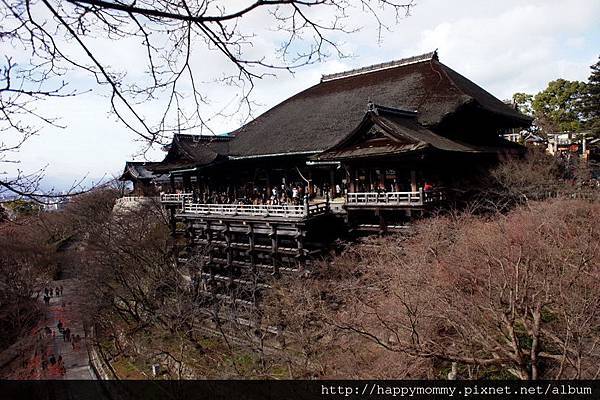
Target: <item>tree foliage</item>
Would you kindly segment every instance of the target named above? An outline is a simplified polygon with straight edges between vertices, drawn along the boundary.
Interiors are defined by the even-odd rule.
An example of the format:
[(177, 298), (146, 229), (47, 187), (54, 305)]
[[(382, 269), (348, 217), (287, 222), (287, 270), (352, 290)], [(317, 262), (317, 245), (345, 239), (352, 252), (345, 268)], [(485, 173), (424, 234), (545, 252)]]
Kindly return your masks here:
[(537, 133), (544, 135), (551, 133), (590, 131), (595, 135), (600, 134), (600, 61), (591, 66), (591, 74), (587, 82), (573, 81), (559, 79), (549, 82), (546, 88), (534, 95), (520, 92), (514, 94), (512, 99), (519, 111), (535, 119), (531, 129)]
[(584, 124), (585, 128), (591, 131), (595, 136), (600, 136), (600, 60), (590, 67), (592, 71), (589, 77), (586, 89), (586, 95), (583, 101), (583, 112), (585, 120)]
[(532, 105), (533, 99), (533, 95), (521, 92), (518, 92), (513, 95), (512, 101), (517, 107), (518, 111), (528, 116), (533, 117), (533, 110)]
[(582, 126), (582, 109), (583, 99), (586, 89), (585, 83), (577, 81), (570, 81), (562, 79), (558, 79), (549, 83), (546, 89), (540, 92), (533, 97), (532, 103), (532, 108), (536, 121), (536, 125), (540, 128), (543, 133), (566, 132), (576, 132), (580, 130)]

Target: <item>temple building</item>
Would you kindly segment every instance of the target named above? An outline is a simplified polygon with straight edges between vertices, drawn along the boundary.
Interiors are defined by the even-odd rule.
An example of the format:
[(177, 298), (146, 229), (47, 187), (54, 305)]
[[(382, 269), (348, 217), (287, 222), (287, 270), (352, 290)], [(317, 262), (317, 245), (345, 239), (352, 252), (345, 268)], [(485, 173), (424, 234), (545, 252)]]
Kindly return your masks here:
[[(134, 181), (134, 192), (148, 192), (153, 174), (167, 176), (172, 184), (160, 191), (187, 193), (200, 203), (251, 203), (255, 205), (270, 203), (274, 188), (281, 194), (286, 188), (297, 187), (312, 200), (329, 198), (333, 204), (345, 203), (346, 209), (373, 208), (373, 203), (385, 203), (387, 208), (419, 208), (435, 199), (420, 193), (426, 185), (436, 191), (450, 191), (466, 177), (502, 156), (522, 151), (521, 147), (502, 138), (501, 134), (508, 130), (529, 125), (530, 119), (439, 61), (436, 51), (419, 56), (330, 75), (323, 76), (320, 83), (291, 97), (230, 134), (209, 136), (176, 134), (164, 160), (157, 163), (128, 163), (122, 178)], [(373, 193), (385, 194), (374, 200)]]
[[(531, 120), (439, 61), (437, 52), (325, 76), (319, 83), (287, 99), (228, 135), (207, 136), (176, 134), (163, 161), (144, 166), (151, 173), (134, 175), (135, 165), (130, 162), (122, 178), (132, 180), (135, 188), (145, 194), (149, 190), (147, 178), (151, 174), (164, 177), (158, 188), (163, 203), (171, 212), (173, 231), (183, 230), (191, 243), (211, 245), (217, 250), (203, 255), (202, 274), (214, 282), (218, 265), (229, 267), (229, 279), (245, 280), (232, 267), (263, 268), (278, 272), (278, 268), (302, 268), (303, 263), (320, 244), (335, 234), (330, 231), (340, 220), (351, 229), (369, 229), (384, 232), (400, 225), (407, 219), (441, 206), (456, 192), (471, 184), (473, 178), (503, 157), (523, 153), (524, 147), (503, 138), (502, 134), (513, 129), (528, 126)], [(332, 216), (341, 216), (332, 223)]]

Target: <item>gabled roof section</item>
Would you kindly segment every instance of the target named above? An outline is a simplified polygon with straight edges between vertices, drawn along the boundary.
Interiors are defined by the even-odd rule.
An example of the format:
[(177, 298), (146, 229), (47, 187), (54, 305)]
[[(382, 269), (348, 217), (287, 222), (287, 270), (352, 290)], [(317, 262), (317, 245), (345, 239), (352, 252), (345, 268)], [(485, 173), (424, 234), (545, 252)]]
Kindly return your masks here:
[(337, 160), (388, 156), (403, 153), (429, 150), (454, 152), (475, 153), (495, 152), (514, 147), (503, 141), (495, 141), (487, 146), (477, 146), (458, 142), (439, 135), (418, 123), (418, 113), (375, 105), (370, 105), (369, 109), (357, 127), (338, 143), (314, 157), (319, 160)]
[(319, 160), (336, 160), (382, 156), (433, 149), (449, 151), (474, 152), (473, 149), (440, 136), (432, 132), (418, 123), (416, 112), (402, 110), (370, 104), (367, 112), (357, 127), (338, 143), (314, 157)]
[(156, 178), (157, 176), (154, 172), (148, 169), (161, 164), (157, 162), (143, 162), (127, 161), (122, 175), (117, 180), (124, 181), (142, 181), (144, 180), (149, 181)]
[(153, 168), (154, 171), (166, 171), (211, 165), (227, 159), (230, 141), (234, 137), (227, 135), (201, 135), (175, 134), (171, 144), (167, 146), (167, 154), (161, 163)]
[(365, 112), (365, 104), (370, 101), (397, 109), (417, 111), (418, 124), (433, 129), (448, 116), (458, 112), (464, 105), (472, 104), (498, 117), (497, 120), (504, 128), (529, 125), (530, 119), (507, 105), (471, 81), (439, 62), (436, 51), (418, 56), (340, 73), (323, 76), (321, 82), (289, 98), (235, 131), (235, 139), (230, 144), (230, 155), (240, 158), (292, 153), (317, 153), (334, 146), (359, 124)]

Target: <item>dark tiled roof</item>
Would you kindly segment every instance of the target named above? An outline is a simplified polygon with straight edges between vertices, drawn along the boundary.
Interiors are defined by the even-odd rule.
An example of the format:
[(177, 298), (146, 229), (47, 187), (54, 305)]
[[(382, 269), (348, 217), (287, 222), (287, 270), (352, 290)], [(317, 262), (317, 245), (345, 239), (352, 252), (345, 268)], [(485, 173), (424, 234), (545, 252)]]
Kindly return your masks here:
[(161, 163), (155, 162), (143, 162), (127, 161), (122, 175), (118, 179), (122, 181), (132, 180), (149, 180), (157, 178), (157, 176), (154, 172), (149, 169), (156, 166)]
[(234, 132), (236, 138), (230, 142), (229, 155), (240, 157), (323, 151), (335, 145), (359, 124), (365, 113), (367, 101), (407, 110), (418, 111), (418, 123), (431, 128), (440, 123), (445, 116), (454, 112), (467, 103), (475, 103), (488, 112), (498, 115), (506, 121), (506, 127), (528, 125), (530, 120), (461, 75), (439, 62), (434, 52), (422, 56), (324, 77), (322, 82), (295, 95), (276, 106)]
[[(493, 153), (522, 147), (498, 138), (489, 138), (485, 146), (462, 143), (439, 135), (418, 123), (418, 114), (375, 105), (366, 113), (358, 126), (344, 138), (325, 152), (319, 154), (313, 157), (319, 160), (335, 160), (389, 155), (410, 152), (429, 150), (437, 150), (468, 153)], [(386, 134), (373, 140), (360, 140), (360, 136), (371, 130), (374, 125)]]
[(229, 146), (232, 136), (216, 135), (199, 135), (175, 134), (172, 142), (168, 147), (168, 152), (164, 159), (159, 165), (152, 168), (153, 170), (158, 172), (212, 165), (219, 162), (227, 159), (227, 155), (229, 151)]

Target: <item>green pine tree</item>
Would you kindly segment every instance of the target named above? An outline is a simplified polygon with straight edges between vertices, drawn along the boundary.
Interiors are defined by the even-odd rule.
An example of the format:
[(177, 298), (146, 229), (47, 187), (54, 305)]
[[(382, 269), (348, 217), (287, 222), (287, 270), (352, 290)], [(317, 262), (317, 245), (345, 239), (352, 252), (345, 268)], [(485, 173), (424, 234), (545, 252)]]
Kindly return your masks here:
[(587, 83), (585, 96), (584, 96), (582, 108), (584, 121), (584, 128), (593, 132), (594, 136), (600, 136), (600, 56), (599, 61), (590, 67), (592, 71)]
[(583, 100), (585, 96), (587, 86), (584, 82), (574, 81), (570, 81), (563, 79), (558, 79), (549, 83), (546, 89), (535, 95), (532, 102), (532, 107), (535, 118), (535, 122), (543, 134), (559, 132), (576, 132), (581, 130), (583, 113), (582, 108)]

